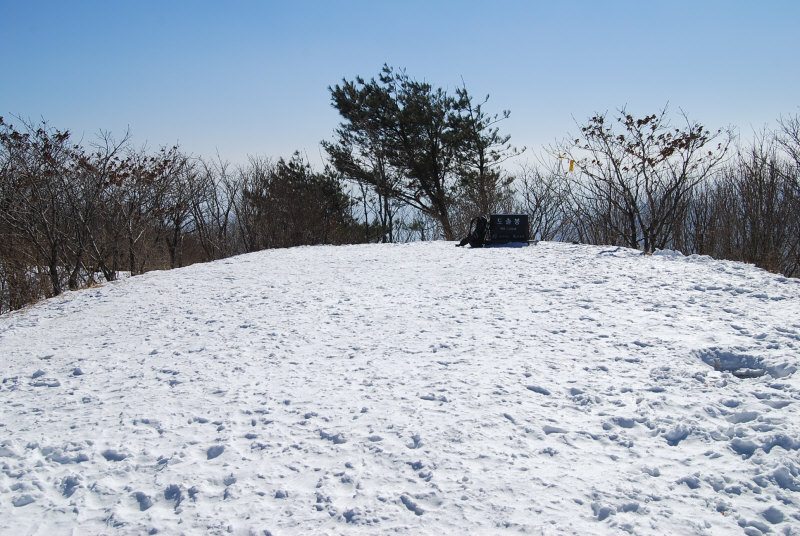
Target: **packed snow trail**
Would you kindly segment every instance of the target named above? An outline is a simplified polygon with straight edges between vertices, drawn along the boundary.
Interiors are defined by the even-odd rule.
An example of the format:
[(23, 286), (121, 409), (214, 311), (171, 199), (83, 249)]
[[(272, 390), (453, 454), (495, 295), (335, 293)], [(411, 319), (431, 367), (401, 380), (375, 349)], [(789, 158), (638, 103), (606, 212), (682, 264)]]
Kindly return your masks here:
[(458, 249), (447, 242), (395, 245), (325, 246), (266, 251), (168, 272), (156, 272), (57, 297), (0, 319), (0, 404), (0, 533), (5, 534), (342, 534), (619, 534), (800, 534), (800, 385), (797, 372), (800, 343), (800, 283), (746, 265), (666, 252), (651, 256), (622, 248), (543, 243), (522, 248)]

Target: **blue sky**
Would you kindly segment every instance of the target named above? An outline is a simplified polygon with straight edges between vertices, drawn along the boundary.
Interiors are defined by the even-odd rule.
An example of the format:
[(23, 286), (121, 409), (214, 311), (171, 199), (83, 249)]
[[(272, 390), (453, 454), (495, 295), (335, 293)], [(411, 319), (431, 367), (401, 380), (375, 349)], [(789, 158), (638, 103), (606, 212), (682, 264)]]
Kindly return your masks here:
[(40, 1), (0, 0), (0, 116), (45, 119), (54, 127), (69, 130), (88, 143), (102, 129), (120, 137), (129, 127), (135, 144), (155, 147), (177, 143), (188, 153), (241, 163), (250, 155), (287, 156), (299, 149), (318, 165), (320, 158), (319, 140), (330, 138), (340, 118), (330, 104), (329, 87), (346, 78), (377, 76), (383, 63), (406, 69), (411, 76), (453, 90), (463, 82), (475, 96), (491, 95), (488, 110), (512, 110), (501, 129), (518, 145), (528, 145), (534, 152), (578, 129), (575, 125), (593, 114), (626, 106), (635, 116), (656, 112), (666, 104), (711, 128), (735, 125), (744, 137), (784, 116), (800, 114), (800, 42), (795, 34), (800, 12), (799, 1), (550, 1), (301, 1)]

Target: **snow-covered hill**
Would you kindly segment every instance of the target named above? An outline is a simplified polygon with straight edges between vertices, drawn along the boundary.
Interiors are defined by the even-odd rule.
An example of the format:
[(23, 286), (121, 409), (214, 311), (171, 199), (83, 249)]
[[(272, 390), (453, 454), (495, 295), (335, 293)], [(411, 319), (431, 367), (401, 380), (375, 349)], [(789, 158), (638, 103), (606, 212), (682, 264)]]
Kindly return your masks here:
[(491, 534), (504, 533), (561, 534), (800, 534), (800, 283), (746, 265), (667, 253), (647, 256), (621, 248), (542, 243), (523, 248), (457, 249), (450, 242), (272, 250), (168, 272), (157, 272), (52, 299), (24, 311), (0, 317), (0, 468), (0, 534)]

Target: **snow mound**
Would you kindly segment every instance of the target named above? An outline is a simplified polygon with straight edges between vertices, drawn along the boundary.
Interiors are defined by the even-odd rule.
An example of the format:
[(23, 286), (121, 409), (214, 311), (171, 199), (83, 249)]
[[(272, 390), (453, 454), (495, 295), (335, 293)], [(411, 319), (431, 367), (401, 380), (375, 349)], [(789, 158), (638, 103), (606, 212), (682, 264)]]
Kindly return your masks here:
[(650, 257), (629, 249), (543, 242), (528, 247), (463, 249), (437, 242), (395, 245), (323, 246), (266, 251), (168, 272), (156, 272), (65, 295), (0, 318), (0, 405), (0, 533), (7, 534), (413, 534), (527, 533), (540, 534), (800, 534), (800, 375), (796, 374), (800, 344), (800, 283), (742, 264), (665, 252)]

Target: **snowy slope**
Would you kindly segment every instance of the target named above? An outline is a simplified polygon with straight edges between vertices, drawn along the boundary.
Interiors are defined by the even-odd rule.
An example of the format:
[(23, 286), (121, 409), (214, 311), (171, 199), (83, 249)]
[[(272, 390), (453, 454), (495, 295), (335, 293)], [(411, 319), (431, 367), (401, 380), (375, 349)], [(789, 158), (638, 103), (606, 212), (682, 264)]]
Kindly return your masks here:
[(667, 253), (648, 256), (620, 248), (543, 243), (524, 248), (458, 249), (449, 242), (272, 250), (169, 272), (157, 272), (48, 300), (25, 311), (0, 317), (0, 533), (5, 534), (557, 534), (800, 534), (800, 373), (800, 283), (741, 264)]

